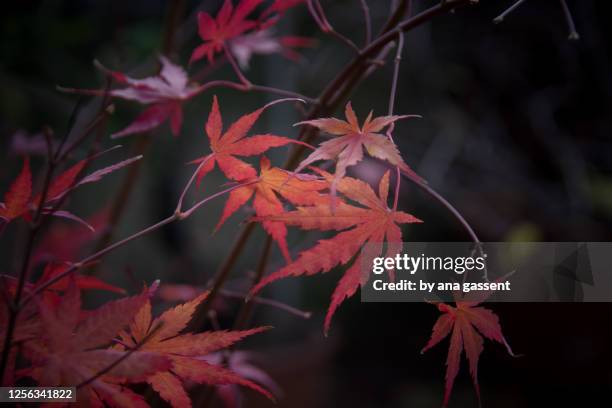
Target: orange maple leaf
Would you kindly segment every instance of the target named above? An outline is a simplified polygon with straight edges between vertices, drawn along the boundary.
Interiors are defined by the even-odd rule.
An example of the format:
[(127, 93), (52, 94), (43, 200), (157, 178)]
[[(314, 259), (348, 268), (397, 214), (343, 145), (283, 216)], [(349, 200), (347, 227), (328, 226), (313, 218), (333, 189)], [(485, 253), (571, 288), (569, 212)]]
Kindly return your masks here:
[(456, 308), (443, 303), (437, 304), (438, 309), (443, 313), (438, 319), (434, 325), (431, 338), (421, 352), (423, 353), (451, 334), (449, 351), (446, 363), (447, 367), (444, 399), (443, 406), (447, 406), (455, 379), (459, 369), (462, 351), (465, 350), (474, 386), (480, 404), (480, 393), (477, 375), (479, 357), (483, 350), (483, 339), (481, 334), (488, 338), (504, 345), (507, 349), (510, 355), (514, 355), (502, 332), (498, 317), (491, 311), (483, 307), (476, 307), (480, 302), (456, 300)]
[(152, 318), (151, 305), (148, 301), (140, 310), (131, 324), (129, 333), (125, 332), (120, 335), (122, 343), (125, 347), (133, 347), (146, 339), (139, 350), (170, 358), (172, 365), (170, 370), (151, 375), (146, 380), (160, 396), (174, 407), (191, 407), (191, 402), (182, 384), (186, 380), (201, 384), (217, 385), (226, 384), (238, 384), (254, 389), (274, 401), (273, 397), (267, 390), (253, 382), (243, 378), (229, 369), (211, 364), (202, 357), (230, 346), (248, 336), (269, 329), (264, 327), (241, 331), (212, 331), (194, 334), (190, 333), (180, 334), (190, 321), (197, 307), (206, 297), (208, 293), (206, 292), (196, 298), (165, 312), (155, 319)]
[(246, 138), (247, 133), (265, 109), (277, 103), (295, 99), (282, 99), (274, 101), (251, 113), (243, 116), (233, 123), (227, 131), (222, 135), (222, 119), (217, 98), (214, 96), (211, 110), (205, 128), (209, 139), (212, 153), (191, 162), (200, 164), (205, 161), (198, 173), (197, 181), (199, 185), (203, 177), (215, 168), (215, 162), (220, 169), (229, 179), (237, 181), (256, 177), (257, 171), (249, 164), (234, 156), (247, 157), (259, 155), (271, 148), (283, 146), (292, 143), (304, 144), (288, 138), (270, 134), (259, 134)]
[(226, 42), (258, 26), (258, 21), (246, 19), (263, 0), (241, 0), (234, 9), (231, 0), (225, 0), (215, 19), (207, 13), (203, 12), (198, 13), (198, 34), (205, 43), (194, 49), (190, 59), (190, 63), (194, 62), (206, 56), (211, 64), (214, 60), (215, 53), (222, 51)]
[[(79, 386), (76, 400), (98, 402), (103, 399), (115, 406), (146, 406), (144, 399), (126, 388), (119, 386), (123, 382), (141, 382), (152, 373), (169, 368), (171, 363), (167, 357), (154, 353), (132, 350), (130, 356), (125, 356), (126, 351), (108, 347), (118, 333), (131, 322), (136, 314), (148, 300), (151, 292), (147, 289), (138, 295), (107, 303), (93, 312), (87, 312), (82, 320), (80, 293), (74, 280), (56, 308), (51, 308), (42, 301), (39, 306), (40, 331), (37, 337), (24, 343), (26, 354), (33, 365), (21, 373), (35, 379), (39, 386)], [(113, 367), (98, 378), (101, 371)]]
[[(375, 244), (375, 251), (369, 251), (367, 256), (378, 256), (382, 251), (383, 243), (387, 243), (387, 256), (392, 257), (402, 249), (402, 235), (399, 224), (423, 222), (407, 213), (390, 209), (387, 205), (389, 186), (389, 171), (380, 179), (378, 196), (366, 182), (348, 177), (342, 178), (338, 183), (338, 190), (347, 198), (361, 205), (360, 207), (340, 201), (333, 212), (328, 203), (313, 206), (299, 207), (295, 210), (278, 215), (254, 218), (259, 221), (276, 221), (306, 229), (331, 230), (343, 231), (329, 239), (320, 240), (315, 246), (301, 253), (298, 259), (266, 277), (250, 292), (251, 297), (273, 281), (290, 276), (311, 275), (321, 272), (326, 272), (339, 265), (349, 263), (366, 243)], [(325, 320), (324, 331), (328, 332), (333, 314), (340, 304), (355, 293), (359, 286), (365, 284), (369, 278), (369, 274), (360, 273), (361, 263), (369, 261), (359, 254), (340, 280), (334, 292)], [(334, 176), (322, 170), (318, 170), (329, 182)]]
[(387, 161), (397, 167), (411, 178), (422, 180), (403, 160), (395, 144), (386, 136), (380, 133), (386, 127), (401, 119), (419, 116), (415, 115), (395, 115), (372, 118), (371, 111), (361, 127), (349, 101), (345, 108), (346, 121), (334, 118), (323, 118), (299, 122), (294, 125), (310, 125), (318, 128), (335, 137), (320, 144), (318, 148), (299, 164), (295, 172), (298, 173), (307, 166), (317, 161), (324, 160), (337, 160), (335, 171), (330, 191), (333, 199), (336, 194), (336, 187), (340, 179), (345, 176), (347, 168), (360, 162), (363, 158), (363, 148), (367, 151), (370, 156)]
[[(279, 195), (289, 202), (295, 205), (311, 205), (329, 203), (328, 196), (318, 193), (328, 187), (328, 183), (305, 175), (293, 177), (285, 170), (271, 166), (269, 160), (262, 155), (260, 165), (260, 175), (248, 184), (231, 192), (224, 208), (222, 216), (217, 225), (216, 230), (235, 212), (244, 205), (254, 196), (253, 207), (257, 216), (262, 217), (277, 215), (284, 212), (283, 204), (278, 197)], [(291, 261), (286, 240), (287, 229), (284, 223), (264, 220), (261, 224), (265, 230), (278, 244), (287, 262)], [(249, 179), (242, 182), (248, 183)]]

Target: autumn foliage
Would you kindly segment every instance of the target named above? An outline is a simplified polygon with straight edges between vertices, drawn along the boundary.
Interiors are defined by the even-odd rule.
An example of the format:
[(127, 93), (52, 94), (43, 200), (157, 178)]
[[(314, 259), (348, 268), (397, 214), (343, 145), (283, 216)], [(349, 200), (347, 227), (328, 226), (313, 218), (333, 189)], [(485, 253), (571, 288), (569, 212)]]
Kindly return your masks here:
[[(112, 89), (60, 89), (67, 92), (127, 100), (144, 106), (133, 122), (111, 134), (111, 138), (150, 133), (167, 122), (173, 136), (190, 137), (183, 132), (183, 105), (198, 97), (211, 102), (210, 112), (200, 112), (202, 151), (197, 158), (185, 158), (193, 171), (173, 214), (156, 224), (84, 253), (82, 229), (102, 230), (113, 227), (106, 216), (87, 221), (66, 210), (68, 199), (87, 186), (113, 174), (111, 182), (117, 182), (124, 167), (137, 165), (142, 156), (115, 160), (116, 164), (91, 170), (102, 153), (108, 156), (120, 153), (95, 151), (71, 164), (74, 149), (50, 146), (46, 166), (31, 166), (35, 159), (23, 157), (21, 170), (9, 185), (0, 208), (0, 228), (28, 228), (31, 240), (17, 276), (3, 276), (3, 286), (10, 299), (0, 310), (3, 385), (19, 384), (26, 380), (42, 386), (77, 386), (79, 405), (125, 407), (148, 406), (153, 392), (173, 407), (192, 407), (191, 389), (205, 385), (221, 395), (225, 385), (247, 387), (272, 401), (277, 397), (265, 385), (239, 374), (229, 365), (237, 342), (251, 336), (272, 336), (271, 327), (238, 327), (234, 330), (214, 329), (201, 323), (208, 318), (226, 277), (221, 276), (193, 299), (154, 315), (152, 305), (159, 284), (148, 282), (140, 292), (128, 297), (126, 291), (88, 273), (106, 254), (173, 221), (184, 220), (210, 200), (223, 195), (225, 202), (221, 214), (211, 214), (218, 229), (239, 215), (239, 209), (250, 206), (253, 213), (240, 216), (250, 229), (257, 223), (281, 251), (283, 265), (267, 276), (258, 276), (244, 299), (250, 305), (268, 285), (284, 278), (328, 273), (338, 267), (343, 271), (332, 294), (322, 330), (327, 335), (339, 306), (371, 278), (361, 272), (364, 245), (376, 247), (376, 255), (393, 256), (401, 251), (413, 228), (427, 228), (427, 220), (399, 208), (400, 175), (417, 184), (427, 183), (407, 164), (391, 135), (395, 122), (415, 116), (392, 114), (375, 117), (371, 111), (360, 123), (350, 101), (345, 104), (345, 120), (325, 114), (327, 101), (315, 100), (287, 91), (253, 85), (242, 72), (236, 60), (245, 61), (258, 52), (258, 41), (277, 41), (275, 52), (285, 53), (287, 47), (307, 45), (303, 38), (287, 36), (273, 39), (268, 32), (288, 10), (306, 4), (318, 21), (324, 21), (318, 2), (304, 1), (225, 0), (217, 12), (197, 12), (198, 45), (191, 51), (188, 68), (181, 67), (167, 56), (159, 56), (159, 72), (141, 79), (96, 64), (113, 83)], [(483, 336), (510, 348), (502, 334), (497, 316), (489, 309), (459, 300), (455, 306), (439, 304), (441, 315), (423, 352), (451, 335), (443, 404), (447, 404), (463, 350), (478, 394), (478, 360), (483, 348)], [(284, 96), (254, 110), (241, 106), (243, 115), (230, 121), (222, 116), (224, 101), (205, 91), (218, 86), (241, 91), (262, 91)], [(286, 135), (251, 131), (261, 115), (281, 102), (295, 106), (313, 103), (320, 106), (298, 123), (284, 123)], [(186, 72), (199, 64), (220, 64), (220, 54), (235, 72), (237, 82), (223, 80), (195, 83)], [(374, 185), (346, 173), (364, 160), (366, 154), (389, 168)], [(312, 247), (299, 250), (290, 247), (287, 237), (291, 228), (327, 234)], [(80, 298), (84, 291), (105, 291), (120, 297), (92, 310), (84, 309)], [(308, 153), (294, 169), (273, 162), (265, 154), (277, 148), (291, 158), (291, 151)], [(318, 143), (291, 135), (295, 128), (307, 132), (320, 131), (327, 140)], [(228, 182), (218, 188), (205, 177), (218, 168)], [(187, 191), (202, 198), (195, 205), (185, 208)], [(42, 275), (34, 280), (34, 268), (42, 268)], [(60, 223), (48, 221), (51, 216), (64, 218)], [(223, 356), (213, 363), (210, 356)], [(57, 245), (58, 237), (66, 244)]]

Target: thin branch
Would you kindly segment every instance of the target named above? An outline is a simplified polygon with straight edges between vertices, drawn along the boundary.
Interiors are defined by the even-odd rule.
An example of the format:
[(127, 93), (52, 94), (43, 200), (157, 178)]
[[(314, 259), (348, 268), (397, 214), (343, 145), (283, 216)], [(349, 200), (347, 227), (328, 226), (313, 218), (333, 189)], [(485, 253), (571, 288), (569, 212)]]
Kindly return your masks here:
[(462, 226), (469, 236), (472, 241), (477, 245), (481, 245), (481, 242), (471, 226), (458, 210), (443, 197), (438, 193), (430, 186), (424, 182), (418, 182), (410, 175), (406, 174), (402, 171), (402, 175), (415, 183), (415, 185), (428, 194), (445, 207)]
[(183, 202), (187, 194), (193, 183), (203, 167), (215, 154), (211, 153), (203, 159), (194, 172), (188, 182), (185, 186), (179, 198), (176, 206), (175, 213), (181, 213), (183, 206)]
[(372, 34), (371, 19), (369, 8), (367, 2), (367, 0), (360, 0), (361, 6), (364, 16), (364, 18), (366, 33), (365, 45), (368, 45), (371, 41)]
[(64, 271), (56, 275), (52, 278), (46, 281), (31, 292), (28, 297), (23, 300), (19, 306), (21, 308), (37, 295), (45, 290), (49, 287), (65, 277), (86, 265), (123, 246), (132, 241), (159, 229), (164, 226), (173, 222), (183, 220), (189, 217), (201, 206), (214, 199), (237, 189), (253, 183), (249, 182), (236, 185), (213, 194), (201, 200), (186, 211), (180, 212), (176, 212), (160, 221), (104, 248), (73, 264)]
[(224, 54), (238, 78), (240, 82), (238, 83), (224, 80), (212, 81), (204, 84), (197, 88), (194, 94), (198, 94), (207, 89), (217, 86), (221, 86), (235, 89), (247, 92), (250, 91), (257, 91), (275, 94), (283, 96), (300, 98), (311, 103), (318, 103), (315, 99), (290, 91), (272, 87), (253, 84), (244, 74), (239, 67), (229, 48), (224, 43)]
[(225, 259), (209, 286), (211, 287), (208, 295), (201, 304), (190, 324), (193, 328), (198, 328), (204, 324), (207, 314), (216, 298), (229, 276), (244, 247), (248, 241), (253, 231), (256, 224), (254, 223), (248, 223), (243, 229), (233, 245), (228, 255)]
[(108, 117), (114, 113), (114, 105), (111, 104), (104, 107), (101, 111), (93, 120), (83, 131), (65, 150), (60, 146), (56, 152), (54, 160), (57, 162), (61, 162), (67, 158), (86, 138), (102, 124), (103, 124)]
[(48, 156), (42, 191), (40, 196), (40, 200), (35, 210), (32, 220), (23, 257), (22, 266), (18, 276), (18, 281), (14, 297), (10, 306), (8, 319), (0, 363), (0, 383), (3, 383), (5, 372), (7, 367), (14, 331), (20, 310), (19, 305), (23, 294), (32, 258), (32, 254), (35, 242), (42, 225), (41, 221), (43, 213), (44, 206), (50, 186), (53, 173), (55, 171), (56, 165), (53, 159), (53, 153), (50, 144), (51, 138), (50, 134), (47, 134), (48, 144)]
[[(115, 229), (121, 220), (140, 174), (141, 161), (132, 166), (124, 177), (118, 193), (114, 198), (109, 217), (108, 223), (108, 227), (103, 235), (98, 241), (97, 248), (101, 249), (111, 242)], [(184, 11), (184, 0), (174, 0), (168, 9), (166, 23), (164, 30), (162, 43), (163, 51), (166, 55), (172, 54), (174, 45), (177, 26), (180, 22), (181, 17)], [(150, 146), (152, 138), (143, 138), (135, 145), (132, 156), (144, 155)]]
[[(272, 243), (272, 237), (266, 233), (266, 240), (263, 247), (256, 270), (256, 272), (251, 284), (251, 290), (263, 278), (267, 265), (271, 251)], [(253, 311), (255, 303), (245, 297), (245, 301), (242, 305), (234, 322), (234, 330), (240, 330), (246, 327)]]
[(346, 45), (358, 54), (360, 53), (360, 49), (353, 41), (336, 31), (331, 25), (327, 19), (319, 0), (308, 0), (307, 3), (309, 11), (315, 21), (321, 30), (323, 32), (330, 35)]
[(223, 46), (225, 55), (228, 61), (232, 67), (240, 82), (246, 86), (250, 86), (252, 84), (251, 83), (245, 76), (242, 72), (227, 45), (224, 42)]
[[(276, 300), (271, 299), (262, 297), (255, 296), (250, 298), (250, 302), (273, 307), (287, 312), (291, 314), (299, 317), (304, 319), (308, 319), (312, 316), (312, 312), (302, 310)], [(248, 293), (237, 292), (225, 289), (221, 289), (219, 293), (222, 297), (223, 296), (236, 299), (243, 300), (248, 296)]]
[(128, 358), (135, 352), (139, 350), (163, 325), (163, 321), (160, 321), (141, 341), (131, 348), (120, 357), (110, 364), (96, 373), (95, 375), (75, 386), (78, 389), (84, 387), (90, 384), (99, 378), (108, 373), (117, 366)]
[[(393, 25), (404, 12), (404, 7), (399, 7), (383, 29), (381, 34), (366, 47), (328, 84), (318, 97), (319, 104), (313, 107), (309, 113), (307, 118), (312, 119), (332, 113), (341, 102), (341, 96), (348, 92), (350, 87), (356, 84), (363, 73), (371, 66), (366, 62), (396, 38), (399, 31), (407, 31), (415, 28), (431, 20), (435, 17), (452, 10), (457, 7), (471, 3), (471, 0), (442, 0), (438, 4), (427, 9), (416, 15), (400, 21), (394, 27)], [(287, 168), (291, 168), (297, 165), (299, 159), (305, 151), (302, 147), (297, 147), (292, 154), (287, 162)], [(317, 132), (312, 128), (305, 128), (300, 134), (300, 140), (310, 142)], [(344, 88), (342, 92), (338, 91)]]
[(568, 40), (579, 40), (580, 36), (576, 29), (574, 21), (572, 15), (566, 2), (566, 0), (560, 0), (561, 5), (565, 19), (567, 23), (569, 31)]
[(512, 5), (499, 15), (495, 18), (494, 17), (493, 21), (496, 25), (504, 21), (505, 17), (511, 13), (523, 3), (527, 0), (518, 0)]
[[(247, 84), (225, 80), (214, 80), (205, 83), (196, 88), (192, 93), (191, 96), (199, 95), (205, 91), (213, 88), (222, 87), (233, 89), (245, 92), (254, 91), (271, 93), (281, 96), (300, 98), (312, 104), (317, 104), (318, 100), (314, 98), (310, 97), (291, 91), (273, 87), (254, 84), (250, 82)], [(103, 95), (104, 90), (90, 89), (83, 89), (57, 86), (56, 88), (60, 91), (65, 93), (90, 95), (99, 96)]]
[[(68, 122), (67, 129), (73, 129), (75, 122), (76, 124), (76, 119), (81, 108), (82, 102), (82, 98), (80, 95), (76, 102), (75, 106), (70, 115)], [(63, 148), (69, 136), (70, 132), (65, 132), (61, 140), (57, 149), (56, 153), (60, 152)]]
[[(389, 116), (393, 115), (397, 90), (399, 71), (404, 43), (404, 33), (400, 31), (398, 34), (398, 41), (394, 64), (394, 69), (388, 107), (388, 114)], [(401, 184), (400, 170), (399, 166), (396, 166), (396, 184), (394, 194), (393, 211), (396, 211), (399, 199), (400, 184)], [(388, 128), (386, 133), (391, 142), (394, 143), (392, 135), (395, 126), (392, 122)]]

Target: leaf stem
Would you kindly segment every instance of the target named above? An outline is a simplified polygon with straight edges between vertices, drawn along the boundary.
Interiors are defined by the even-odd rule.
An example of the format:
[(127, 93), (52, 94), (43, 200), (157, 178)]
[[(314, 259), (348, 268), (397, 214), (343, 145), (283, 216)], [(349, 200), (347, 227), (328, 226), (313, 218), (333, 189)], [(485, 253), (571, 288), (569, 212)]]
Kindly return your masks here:
[(241, 83), (248, 87), (252, 84), (251, 83), (245, 76), (242, 72), (238, 65), (229, 48), (225, 42), (223, 45), (225, 55), (227, 59), (238, 78)]
[(225, 80), (213, 80), (203, 84), (194, 90), (192, 95), (196, 95), (215, 87), (223, 87), (237, 90), (245, 92), (254, 91), (266, 92), (282, 96), (297, 98), (301, 99), (312, 104), (317, 104), (318, 100), (295, 92), (273, 87), (258, 85), (250, 83), (248, 84), (241, 83)]
[(499, 15), (493, 19), (494, 24), (498, 24), (504, 21), (505, 17), (511, 13), (523, 3), (527, 0), (518, 0), (508, 8)]
[[(312, 312), (301, 310), (290, 305), (280, 302), (276, 300), (257, 296), (250, 297), (250, 302), (273, 307), (282, 310), (299, 317), (304, 319), (308, 319), (312, 316)], [(227, 297), (232, 298), (243, 300), (248, 296), (248, 293), (237, 292), (225, 289), (220, 290), (220, 295)], [(244, 328), (247, 325), (243, 325)]]
[(207, 162), (213, 157), (214, 157), (214, 153), (211, 153), (202, 160), (192, 175), (188, 182), (185, 186), (179, 198), (176, 206), (175, 213), (182, 213), (183, 203), (185, 198), (190, 188), (198, 175), (200, 171)]
[(561, 6), (569, 31), (568, 40), (579, 40), (580, 36), (576, 29), (574, 21), (572, 15), (566, 2), (566, 0), (560, 0)]

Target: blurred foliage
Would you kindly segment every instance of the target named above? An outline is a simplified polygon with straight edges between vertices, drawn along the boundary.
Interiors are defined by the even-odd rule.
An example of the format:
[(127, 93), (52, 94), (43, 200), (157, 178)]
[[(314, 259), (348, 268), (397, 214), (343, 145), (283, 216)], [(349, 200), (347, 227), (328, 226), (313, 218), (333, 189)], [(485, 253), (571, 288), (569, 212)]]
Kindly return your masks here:
[[(610, 2), (569, 1), (581, 35), (580, 42), (567, 42), (567, 29), (557, 1), (529, 1), (498, 26), (490, 20), (512, 2), (482, 0), (478, 6), (458, 10), (408, 34), (401, 67), (396, 112), (423, 115), (423, 119), (397, 123), (395, 137), (406, 160), (467, 217), (483, 240), (610, 241), (612, 218), (612, 99)], [(322, 316), (340, 271), (312, 279), (289, 279), (269, 287), (266, 295), (316, 312), (308, 322), (262, 307), (256, 320), (277, 327), (267, 364), (288, 392), (282, 406), (437, 406), (442, 394), (444, 350), (421, 358), (418, 354), (438, 313), (431, 305), (363, 304), (352, 298), (337, 313), (330, 343), (319, 343)], [(102, 88), (103, 77), (92, 65), (93, 59), (137, 77), (155, 72), (168, 2), (159, 0), (116, 1), (32, 0), (4, 4), (0, 22), (0, 131), (5, 154), (0, 172), (2, 190), (20, 166), (9, 151), (11, 137), (19, 128), (35, 134), (46, 124), (62, 135), (78, 98), (56, 92), (55, 85)], [(510, 362), (497, 348), (486, 349), (480, 370), (484, 401), (506, 401), (504, 406), (515, 406), (547, 396), (547, 404), (563, 406), (598, 395), (597, 385), (612, 381), (604, 357), (610, 358), (610, 329), (595, 321), (602, 312), (586, 304), (574, 309), (505, 304), (499, 308), (504, 330), (516, 350), (530, 357)], [(222, 199), (201, 210), (190, 222), (172, 225), (111, 255), (98, 270), (109, 282), (136, 289), (155, 278), (174, 283), (205, 284), (225, 257), (246, 213), (238, 214), (214, 236), (210, 235), (223, 204)], [(214, 92), (207, 92), (186, 106), (184, 132), (174, 140), (166, 126), (151, 134), (123, 140), (124, 148), (118, 155), (126, 156), (142, 136), (154, 138), (117, 238), (169, 215), (191, 168), (184, 164), (208, 151), (203, 128)], [(316, 37), (320, 46), (304, 52), (304, 59), (295, 65), (278, 56), (255, 57), (246, 76), (256, 83), (289, 89), (314, 97), (352, 56), (341, 44), (319, 33), (304, 7), (287, 14), (278, 32)], [(403, 236), (416, 241), (469, 239), (444, 208), (406, 183), (402, 188), (400, 207), (425, 220), (423, 226), (409, 227)], [(372, 109), (379, 114), (386, 111), (392, 68), (388, 63), (364, 82), (351, 98), (359, 116)], [(322, 1), (335, 28), (362, 43), (363, 18), (357, 1)], [(122, 176), (118, 173), (93, 189), (77, 193), (69, 206), (82, 216), (94, 213), (112, 201)], [(272, 99), (270, 95), (216, 89), (226, 123)], [(187, 1), (187, 20), (179, 32), (180, 47), (172, 58), (183, 65), (196, 42), (194, 10), (217, 10), (220, 1)], [(278, 105), (264, 115), (255, 128), (293, 137), (299, 132), (290, 126), (301, 117), (292, 107)], [(259, 229), (236, 265), (232, 286), (242, 288), (244, 274), (253, 270), (265, 235)], [(142, 109), (134, 103), (119, 102), (105, 134), (124, 128)], [(453, 398), (454, 407), (475, 403), (467, 375), (462, 371)], [(368, 0), (376, 30), (388, 16), (388, 2)], [(314, 235), (293, 231), (288, 241), (295, 252), (312, 245)], [(100, 104), (98, 99), (83, 98), (78, 121), (93, 117)], [(367, 162), (356, 170), (365, 179), (376, 179), (383, 170), (377, 163)], [(12, 261), (19, 243), (19, 232), (12, 229), (6, 233), (17, 238), (1, 251), (3, 259)], [(227, 66), (221, 66), (204, 79), (233, 77)], [(269, 271), (283, 263), (280, 254), (274, 249)], [(279, 165), (288, 151), (279, 148), (271, 157)], [(205, 188), (219, 186), (221, 176), (207, 178)], [(414, 1), (416, 11), (435, 2)], [(287, 365), (287, 354), (304, 356)], [(192, 73), (205, 68), (201, 62), (189, 68)], [(224, 325), (237, 305), (231, 302)], [(113, 143), (105, 136), (102, 143), (109, 146)]]

